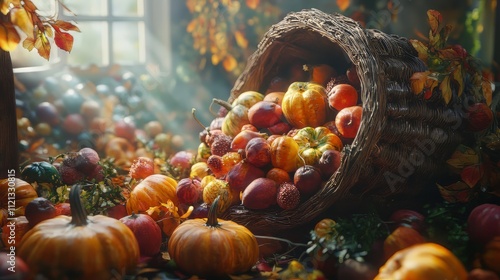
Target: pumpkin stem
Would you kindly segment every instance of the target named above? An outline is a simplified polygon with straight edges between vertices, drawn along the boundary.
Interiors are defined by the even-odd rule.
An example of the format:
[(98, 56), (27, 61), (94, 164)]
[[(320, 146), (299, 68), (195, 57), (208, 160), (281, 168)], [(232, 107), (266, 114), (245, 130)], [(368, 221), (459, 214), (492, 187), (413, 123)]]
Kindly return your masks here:
[(71, 213), (72, 219), (70, 223), (76, 226), (84, 226), (88, 224), (87, 216), (86, 212), (82, 204), (81, 197), (80, 199), (81, 188), (81, 184), (76, 184), (71, 187), (71, 189), (69, 195), (69, 201), (71, 209)]
[(217, 218), (218, 205), (220, 196), (220, 194), (213, 202), (209, 209), (208, 215), (207, 218), (206, 226), (211, 227), (215, 227), (219, 226), (219, 224)]
[(217, 104), (225, 108), (226, 109), (228, 110), (226, 111), (231, 111), (233, 108), (233, 106), (229, 103), (223, 100), (215, 98), (213, 98), (213, 100), (211, 104), (211, 107), (213, 103)]
[(207, 131), (208, 135), (212, 135), (210, 134), (210, 130), (209, 127), (204, 126), (202, 122), (197, 118), (196, 113), (195, 115), (196, 109), (194, 108), (192, 108), (192, 115), (195, 121), (202, 127)]

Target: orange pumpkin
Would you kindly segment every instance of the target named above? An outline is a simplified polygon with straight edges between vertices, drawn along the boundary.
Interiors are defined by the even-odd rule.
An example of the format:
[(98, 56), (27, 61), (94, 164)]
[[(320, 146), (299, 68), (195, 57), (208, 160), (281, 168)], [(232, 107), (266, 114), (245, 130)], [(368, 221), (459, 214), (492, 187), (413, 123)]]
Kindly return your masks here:
[(404, 226), (398, 226), (384, 241), (383, 247), (386, 260), (399, 250), (409, 247), (416, 244), (424, 243), (425, 239), (419, 232), (412, 228)]
[[(145, 213), (153, 207), (157, 207), (162, 205), (162, 203), (167, 203), (169, 200), (173, 203), (174, 207), (180, 207), (176, 193), (177, 181), (171, 177), (161, 174), (154, 174), (147, 177), (134, 187), (126, 203), (126, 207), (128, 215), (135, 213)], [(170, 235), (180, 222), (177, 218), (173, 217), (172, 213), (168, 212), (163, 216), (159, 215), (157, 210), (150, 215), (155, 221), (161, 221), (162, 225), (162, 229), (165, 234)]]
[(182, 270), (190, 274), (202, 277), (214, 277), (214, 279), (233, 274), (242, 273), (248, 271), (257, 261), (259, 257), (259, 247), (255, 236), (245, 227), (234, 222), (217, 218), (218, 198), (213, 203), (209, 210), (208, 219), (192, 219), (184, 221), (173, 233), (168, 242), (168, 253), (178, 266)]
[(41, 222), (26, 233), (22, 239), (16, 252), (28, 265), (33, 277), (38, 274), (48, 279), (86, 279), (107, 280), (134, 273), (139, 259), (139, 247), (133, 232), (124, 224), (118, 220), (103, 215), (87, 216), (80, 200), (81, 185), (77, 184), (72, 187), (69, 195), (72, 217), (62, 215)]
[(310, 165), (317, 165), (323, 153), (327, 150), (334, 150), (341, 151), (343, 146), (341, 139), (336, 135), (331, 132), (328, 128), (322, 126), (314, 127), (305, 127), (297, 131), (293, 138), (297, 143), (299, 145), (300, 155), (304, 160), (305, 164)]
[(438, 280), (448, 279), (463, 280), (467, 280), (467, 272), (463, 265), (455, 255), (443, 246), (433, 243), (421, 243), (396, 252), (380, 269), (378, 274), (374, 280), (411, 280), (415, 279)]
[(6, 222), (6, 224), (2, 226), (1, 238), (3, 243), (4, 247), (9, 248), (13, 245), (15, 247), (19, 245), (23, 237), (28, 231), (30, 228), (29, 222), (25, 216), (18, 216), (15, 220), (11, 220)]
[(484, 268), (495, 272), (500, 275), (500, 236), (496, 236), (485, 245), (483, 253), (481, 254), (479, 258), (481, 263)]
[(294, 82), (289, 87), (282, 100), (282, 111), (287, 121), (295, 128), (303, 128), (308, 126), (315, 127), (322, 125), (326, 120), (328, 105), (325, 88), (318, 84), (305, 82)]
[(289, 136), (284, 135), (276, 138), (271, 142), (271, 160), (273, 167), (281, 168), (287, 172), (291, 172), (295, 171), (298, 167), (298, 160), (299, 146), (293, 138)]
[[(0, 208), (10, 209), (15, 206), (14, 216), (20, 216), (24, 215), (24, 207), (32, 200), (39, 196), (36, 191), (31, 184), (23, 180), (16, 178), (10, 177), (12, 178), (0, 179)], [(14, 190), (14, 195), (15, 200), (9, 202), (9, 194)]]

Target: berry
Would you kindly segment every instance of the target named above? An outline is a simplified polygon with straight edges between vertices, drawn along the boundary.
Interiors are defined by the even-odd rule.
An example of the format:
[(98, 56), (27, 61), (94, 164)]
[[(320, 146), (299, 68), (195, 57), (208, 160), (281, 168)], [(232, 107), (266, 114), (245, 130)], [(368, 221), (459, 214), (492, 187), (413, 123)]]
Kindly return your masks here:
[(299, 205), (300, 201), (300, 193), (296, 186), (294, 184), (287, 182), (280, 184), (278, 191), (277, 198), (277, 204), (282, 208), (286, 210), (294, 209), (295, 208)]

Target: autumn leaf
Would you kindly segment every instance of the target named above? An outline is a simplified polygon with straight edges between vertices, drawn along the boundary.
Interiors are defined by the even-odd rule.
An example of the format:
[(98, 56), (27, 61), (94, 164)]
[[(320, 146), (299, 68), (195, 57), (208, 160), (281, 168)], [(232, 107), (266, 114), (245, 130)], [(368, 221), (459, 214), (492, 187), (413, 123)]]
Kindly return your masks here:
[(456, 182), (446, 186), (442, 186), (438, 184), (437, 185), (439, 191), (444, 200), (450, 203), (463, 203), (469, 201), (473, 192), (473, 190), (465, 183), (461, 181)]
[(425, 81), (424, 92), (424, 98), (428, 100), (429, 99), (431, 98), (434, 90), (439, 84), (437, 78), (433, 77), (430, 74)]
[(428, 10), (427, 13), (428, 18), (428, 22), (430, 26), (430, 30), (433, 36), (437, 35), (442, 21), (442, 16), (438, 11), (434, 10)]
[(58, 20), (54, 23), (51, 23), (51, 25), (54, 29), (58, 28), (67, 31), (73, 31), (80, 32), (80, 29), (75, 25), (69, 22), (60, 20)]
[(411, 76), (410, 81), (412, 92), (416, 95), (417, 95), (423, 92), (425, 84), (427, 77), (430, 73), (429, 71), (424, 71), (426, 72), (416, 72)]
[(1, 22), (0, 20), (0, 48), (5, 51), (11, 51), (15, 49), (20, 41), (20, 37), (13, 24), (9, 22)]
[(344, 12), (350, 5), (350, 0), (338, 0), (336, 1), (338, 8), (339, 6), (340, 11)]
[(484, 173), (484, 169), (482, 164), (473, 164), (475, 165), (466, 166), (460, 173), (461, 178), (463, 182), (465, 182), (468, 186), (472, 188), (473, 187), (477, 184), (482, 177)]
[(32, 51), (32, 50), (34, 47), (35, 43), (35, 39), (29, 38), (30, 37), (26, 38), (23, 42), (23, 48), (27, 49), (28, 51)]
[(453, 167), (458, 169), (462, 169), (466, 167), (467, 166), (474, 165), (479, 163), (479, 157), (477, 153), (471, 148), (464, 145), (459, 145), (451, 156), (447, 161), (447, 165), (448, 164)]
[(451, 102), (452, 95), (452, 91), (450, 85), (450, 76), (448, 75), (444, 77), (444, 78), (439, 85), (439, 88), (441, 92), (443, 98), (445, 102), (445, 104), (449, 104), (450, 100)]
[(237, 32), (236, 30), (234, 34), (237, 45), (242, 48), (245, 49), (248, 47), (248, 40), (246, 38), (244, 33), (238, 30)]
[(460, 65), (459, 67), (457, 67), (452, 71), (452, 75), (453, 79), (458, 85), (458, 89), (457, 94), (459, 98), (462, 94), (464, 90), (464, 80), (462, 68)]
[(229, 72), (233, 71), (236, 67), (237, 66), (237, 62), (235, 58), (231, 55), (227, 55), (224, 59), (223, 64), (224, 69), (228, 72)]
[(35, 41), (34, 46), (37, 50), (39, 55), (47, 60), (49, 60), (50, 56), (50, 52), (51, 48), (50, 43), (46, 35), (40, 31), (39, 30), (37, 38)]
[(481, 86), (482, 90), (483, 96), (485, 99), (487, 105), (490, 106), (492, 102), (492, 85), (490, 81), (485, 78), (483, 78)]
[(260, 2), (260, 0), (246, 0), (246, 4), (250, 9), (255, 10), (258, 6)]
[(427, 61), (428, 57), (428, 48), (426, 44), (419, 40), (411, 39), (410, 41), (415, 50), (417, 51), (419, 59), (423, 61)]
[(34, 34), (33, 30), (34, 28), (33, 22), (30, 16), (24, 8), (13, 8), (10, 13), (11, 17), (11, 22), (15, 25), (19, 27), (28, 37), (33, 38), (34, 38)]
[(54, 26), (55, 33), (54, 42), (56, 43), (57, 47), (64, 51), (71, 52), (73, 44), (74, 39), (72, 35), (66, 32), (62, 32), (58, 27), (59, 26)]

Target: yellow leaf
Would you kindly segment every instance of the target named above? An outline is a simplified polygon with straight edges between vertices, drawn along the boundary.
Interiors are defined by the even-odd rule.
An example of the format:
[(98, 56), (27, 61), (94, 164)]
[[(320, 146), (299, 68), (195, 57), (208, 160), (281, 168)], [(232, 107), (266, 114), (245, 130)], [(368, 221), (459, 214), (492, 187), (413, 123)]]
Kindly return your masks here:
[(30, 38), (26, 38), (23, 42), (23, 47), (29, 51), (32, 51), (33, 47), (34, 49), (35, 39)]
[(492, 83), (488, 80), (485, 78), (483, 78), (482, 85), (482, 92), (485, 99), (487, 105), (490, 106), (492, 102)]
[(0, 12), (5, 15), (7, 15), (10, 10), (10, 6), (11, 2), (10, 0), (5, 0), (0, 2), (1, 6), (0, 4)]
[(452, 95), (452, 91), (450, 85), (450, 77), (447, 75), (440, 84), (439, 87), (440, 90), (444, 100), (446, 104), (449, 104), (450, 100), (451, 102)]
[(453, 70), (452, 75), (453, 79), (457, 82), (458, 86), (458, 90), (457, 94), (459, 98), (462, 94), (464, 90), (464, 84), (463, 86), (464, 80), (463, 75), (462, 68), (460, 65)]
[(227, 55), (224, 60), (223, 62), (223, 66), (226, 71), (229, 72), (233, 71), (236, 67), (237, 66), (237, 62), (235, 58), (231, 55)]
[(236, 31), (234, 35), (235, 35), (235, 38), (237, 45), (244, 49), (246, 49), (248, 46), (248, 41), (245, 36), (243, 32), (239, 31)]
[(428, 48), (426, 44), (425, 44), (421, 41), (413, 39), (410, 40), (410, 41), (415, 50), (417, 51), (419, 59), (423, 61), (427, 61), (428, 57)]
[(212, 64), (214, 65), (218, 65), (220, 63), (221, 57), (217, 54), (212, 54), (211, 59)]
[(28, 37), (33, 38), (34, 38), (34, 35), (33, 30), (34, 26), (31, 17), (24, 8), (16, 8), (11, 10), (11, 22), (15, 25), (19, 27)]
[(411, 76), (410, 80), (412, 92), (417, 95), (421, 93), (424, 89), (425, 82), (429, 73), (431, 73), (428, 71), (424, 71), (426, 72), (416, 72)]
[(0, 48), (4, 50), (5, 51), (11, 51), (15, 49), (20, 41), (20, 38), (18, 33), (12, 23), (8, 22), (1, 22), (0, 20)]
[(192, 33), (195, 29), (197, 24), (197, 19), (195, 18), (194, 20), (193, 18), (187, 26), (186, 30), (188, 33)]
[(50, 52), (51, 48), (50, 43), (45, 35), (40, 31), (39, 30), (39, 34), (34, 44), (35, 48), (39, 51), (38, 52), (39, 55), (47, 60), (49, 60), (50, 56)]
[(350, 0), (338, 0), (336, 1), (337, 5), (342, 12), (346, 10), (350, 5)]
[(439, 82), (438, 81), (435, 77), (428, 76), (425, 82), (424, 91), (424, 98), (426, 99), (430, 99), (433, 93), (435, 87), (438, 86)]
[(54, 35), (52, 28), (50, 26), (46, 26), (46, 28), (44, 29), (46, 37), (52, 38)]

